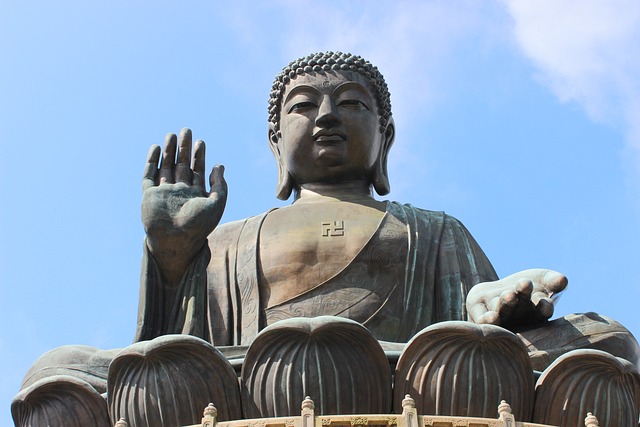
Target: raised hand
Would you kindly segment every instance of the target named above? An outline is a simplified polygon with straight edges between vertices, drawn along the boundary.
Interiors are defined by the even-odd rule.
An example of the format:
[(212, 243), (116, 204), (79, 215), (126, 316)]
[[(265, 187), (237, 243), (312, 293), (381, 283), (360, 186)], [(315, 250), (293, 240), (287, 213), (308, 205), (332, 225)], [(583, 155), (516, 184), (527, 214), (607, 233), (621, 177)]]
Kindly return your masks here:
[(546, 321), (553, 315), (555, 302), (559, 293), (565, 289), (568, 282), (565, 276), (555, 271), (542, 269), (532, 269), (519, 272), (497, 281), (479, 283), (472, 288), (467, 297), (466, 305), (470, 320), (476, 323), (494, 324), (508, 328), (516, 328)]
[(206, 191), (205, 176), (205, 144), (201, 139), (195, 142), (192, 161), (192, 132), (185, 128), (180, 133), (179, 139), (172, 133), (167, 134), (161, 162), (160, 160), (161, 148), (156, 145), (152, 146), (148, 155), (143, 178), (142, 220), (147, 236), (147, 245), (159, 265), (163, 275), (169, 283), (175, 283), (181, 278), (189, 264), (207, 241), (207, 237), (219, 223), (225, 207), (227, 194), (227, 185), (223, 177), (224, 167), (220, 165), (214, 167), (209, 175), (210, 191)]

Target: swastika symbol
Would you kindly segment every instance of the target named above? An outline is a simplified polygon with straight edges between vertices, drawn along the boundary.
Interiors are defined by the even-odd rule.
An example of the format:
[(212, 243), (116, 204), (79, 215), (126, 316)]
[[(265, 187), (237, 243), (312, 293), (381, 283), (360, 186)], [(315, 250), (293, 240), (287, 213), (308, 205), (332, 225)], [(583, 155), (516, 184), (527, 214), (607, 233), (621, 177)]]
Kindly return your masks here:
[(322, 221), (322, 237), (329, 237), (344, 236), (344, 221)]

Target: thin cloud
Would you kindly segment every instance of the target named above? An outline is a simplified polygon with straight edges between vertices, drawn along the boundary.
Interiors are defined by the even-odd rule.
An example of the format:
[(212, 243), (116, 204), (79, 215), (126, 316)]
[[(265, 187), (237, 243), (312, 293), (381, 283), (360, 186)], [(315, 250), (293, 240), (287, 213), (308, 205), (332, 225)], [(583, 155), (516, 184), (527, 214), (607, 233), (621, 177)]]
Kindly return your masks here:
[(328, 50), (350, 51), (363, 56), (377, 64), (384, 64), (382, 70), (393, 92), (394, 108), (398, 116), (412, 115), (417, 106), (429, 109), (439, 96), (434, 81), (446, 74), (453, 61), (452, 55), (461, 40), (474, 36), (487, 37), (499, 7), (481, 6), (476, 2), (449, 3), (445, 2), (401, 1), (392, 3), (358, 2), (346, 4), (342, 2), (324, 2), (324, 7), (314, 9), (311, 16), (307, 4), (284, 0), (278, 3), (288, 25), (280, 27), (283, 50), (292, 58), (315, 51)]
[(577, 2), (569, 0), (542, 1), (537, 0), (515, 0), (504, 2), (513, 19), (513, 31), (519, 47), (533, 62), (539, 71), (538, 78), (563, 102), (577, 102), (593, 120), (613, 126), (625, 133), (627, 146), (623, 150), (635, 159), (634, 166), (636, 173), (640, 172), (640, 3), (636, 0), (613, 0), (609, 1), (587, 0)]

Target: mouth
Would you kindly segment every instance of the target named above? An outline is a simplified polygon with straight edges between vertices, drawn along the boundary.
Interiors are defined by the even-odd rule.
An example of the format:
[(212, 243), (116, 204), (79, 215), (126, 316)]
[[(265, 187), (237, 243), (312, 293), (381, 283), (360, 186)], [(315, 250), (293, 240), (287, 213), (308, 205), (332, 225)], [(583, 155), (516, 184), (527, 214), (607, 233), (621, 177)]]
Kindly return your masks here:
[(322, 130), (314, 134), (313, 137), (315, 143), (321, 145), (333, 145), (338, 144), (346, 140), (346, 135), (340, 132), (334, 131), (326, 131)]

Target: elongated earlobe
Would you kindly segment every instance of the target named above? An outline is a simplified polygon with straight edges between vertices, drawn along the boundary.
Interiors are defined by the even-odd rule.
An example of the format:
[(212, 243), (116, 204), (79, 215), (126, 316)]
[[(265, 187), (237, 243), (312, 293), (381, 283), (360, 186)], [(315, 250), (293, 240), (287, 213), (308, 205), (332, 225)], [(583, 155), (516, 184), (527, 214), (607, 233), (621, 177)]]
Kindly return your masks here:
[(293, 179), (285, 165), (280, 152), (280, 148), (278, 144), (280, 137), (280, 132), (273, 129), (270, 124), (269, 131), (269, 146), (276, 160), (278, 167), (278, 179), (276, 193), (277, 198), (281, 200), (288, 200), (291, 194), (294, 186)]
[(385, 136), (372, 177), (374, 189), (378, 195), (382, 196), (387, 195), (390, 191), (390, 186), (387, 169), (387, 160), (389, 151), (394, 141), (395, 135), (395, 129), (393, 119), (390, 118), (385, 132)]
[(279, 169), (279, 176), (277, 185), (276, 194), (277, 198), (281, 200), (288, 200), (292, 192), (293, 188), (293, 179), (288, 171), (281, 166), (280, 164)]

